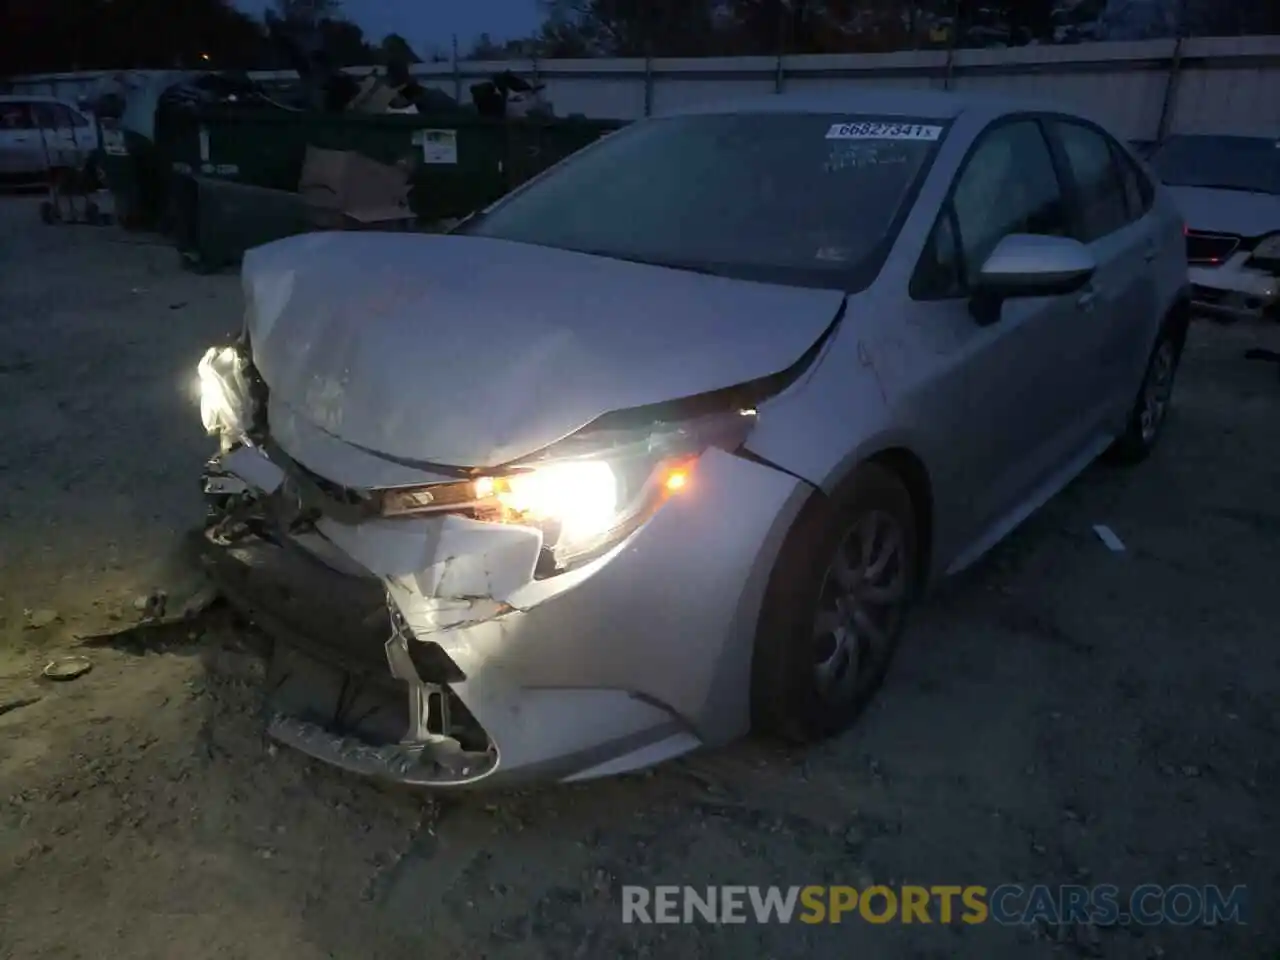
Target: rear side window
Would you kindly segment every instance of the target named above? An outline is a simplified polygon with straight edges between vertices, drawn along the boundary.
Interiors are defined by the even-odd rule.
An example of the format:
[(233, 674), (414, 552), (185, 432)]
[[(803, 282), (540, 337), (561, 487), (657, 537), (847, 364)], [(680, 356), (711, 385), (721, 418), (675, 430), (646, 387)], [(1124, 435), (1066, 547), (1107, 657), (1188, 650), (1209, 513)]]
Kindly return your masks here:
[(1096, 241), (1122, 229), (1131, 221), (1125, 186), (1112, 148), (1105, 136), (1090, 127), (1075, 123), (1059, 121), (1054, 125), (1077, 189), (1077, 238), (1086, 243)]
[(44, 102), (38, 102), (31, 105), (36, 126), (45, 129), (55, 129), (67, 126), (68, 120), (58, 105)]
[(1063, 195), (1047, 141), (1037, 120), (1021, 120), (1002, 124), (982, 134), (955, 183), (952, 194), (932, 232), (909, 289), (915, 299), (942, 299), (965, 295), (977, 273), (1000, 241), (1010, 234), (1068, 235), (1069, 227)]
[(31, 113), (28, 104), (23, 102), (0, 102), (0, 130), (10, 130), (31, 129), (33, 126)]

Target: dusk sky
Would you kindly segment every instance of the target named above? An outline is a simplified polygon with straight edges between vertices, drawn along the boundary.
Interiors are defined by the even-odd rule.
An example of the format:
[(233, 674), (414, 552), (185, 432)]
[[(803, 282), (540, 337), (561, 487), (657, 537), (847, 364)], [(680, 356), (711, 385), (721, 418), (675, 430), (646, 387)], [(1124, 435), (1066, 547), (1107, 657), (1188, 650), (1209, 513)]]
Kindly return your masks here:
[[(391, 31), (401, 34), (422, 57), (433, 48), (447, 53), (455, 33), (464, 56), (476, 36), (485, 31), (496, 41), (529, 35), (540, 21), (536, 0), (343, 0), (342, 5), (345, 16), (358, 24), (375, 43)], [(256, 15), (272, 4), (272, 0), (235, 0), (238, 6)]]

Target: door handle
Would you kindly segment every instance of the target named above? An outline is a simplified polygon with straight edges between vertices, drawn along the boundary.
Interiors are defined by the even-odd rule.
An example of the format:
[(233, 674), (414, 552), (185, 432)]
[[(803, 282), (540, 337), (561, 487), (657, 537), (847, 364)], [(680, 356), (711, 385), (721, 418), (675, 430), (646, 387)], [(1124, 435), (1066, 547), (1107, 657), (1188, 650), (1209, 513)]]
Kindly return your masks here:
[(1156, 259), (1158, 255), (1158, 249), (1154, 243), (1148, 243), (1144, 251), (1144, 258), (1145, 262), (1150, 263)]
[(1091, 288), (1080, 294), (1077, 300), (1077, 305), (1083, 312), (1092, 312), (1096, 304), (1097, 296), (1097, 290)]

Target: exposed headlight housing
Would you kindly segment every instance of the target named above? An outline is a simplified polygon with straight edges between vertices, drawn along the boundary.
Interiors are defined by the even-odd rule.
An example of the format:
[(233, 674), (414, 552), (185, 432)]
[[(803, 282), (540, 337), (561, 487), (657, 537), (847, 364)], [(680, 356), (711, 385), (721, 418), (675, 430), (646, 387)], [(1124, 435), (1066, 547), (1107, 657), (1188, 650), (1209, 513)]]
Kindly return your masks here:
[(485, 475), (458, 482), (381, 491), (381, 512), (385, 517), (464, 511), (481, 520), (535, 527), (541, 531), (549, 567), (541, 573), (561, 572), (603, 552), (636, 530), (670, 497), (696, 491), (696, 461), (710, 447), (732, 450), (740, 446), (755, 423), (756, 411), (749, 409), (673, 423), (655, 423), (639, 429), (586, 430), (556, 444), (536, 456)]
[(250, 391), (247, 374), (248, 364), (243, 352), (236, 346), (210, 347), (197, 365), (197, 378), (201, 420), (207, 434), (221, 436), (225, 445), (241, 437), (248, 431), (251, 414)]

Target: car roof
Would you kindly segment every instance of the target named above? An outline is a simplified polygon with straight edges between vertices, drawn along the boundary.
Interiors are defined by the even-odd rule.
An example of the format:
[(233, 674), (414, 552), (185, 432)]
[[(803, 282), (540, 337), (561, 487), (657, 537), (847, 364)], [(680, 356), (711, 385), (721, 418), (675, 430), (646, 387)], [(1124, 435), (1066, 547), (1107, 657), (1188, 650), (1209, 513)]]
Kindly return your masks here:
[(679, 115), (751, 113), (809, 113), (899, 116), (936, 120), (952, 120), (964, 113), (973, 112), (994, 116), (1024, 111), (1071, 112), (1060, 105), (1025, 99), (960, 91), (918, 90), (884, 87), (850, 91), (820, 91), (770, 94), (748, 98), (700, 104), (665, 112), (664, 115)]

